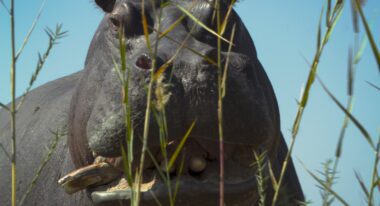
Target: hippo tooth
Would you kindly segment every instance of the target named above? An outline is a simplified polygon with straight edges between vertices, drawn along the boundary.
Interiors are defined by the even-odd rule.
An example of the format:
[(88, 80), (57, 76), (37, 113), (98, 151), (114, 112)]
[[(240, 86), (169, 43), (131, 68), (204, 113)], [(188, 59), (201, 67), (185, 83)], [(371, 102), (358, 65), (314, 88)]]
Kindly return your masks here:
[(133, 192), (129, 189), (125, 190), (122, 190), (110, 192), (92, 192), (91, 195), (92, 201), (96, 204), (108, 201), (123, 200), (127, 200), (131, 198), (132, 193)]
[(95, 186), (99, 185), (106, 184), (121, 176), (122, 172), (116, 168), (109, 164), (104, 162), (102, 162), (83, 167), (72, 172), (60, 179), (58, 182), (64, 189), (68, 194), (72, 194), (78, 191), (85, 189), (90, 186)]
[(206, 160), (202, 157), (192, 157), (190, 160), (190, 164), (189, 166), (191, 171), (196, 172), (200, 172), (204, 171), (207, 165), (207, 164)]

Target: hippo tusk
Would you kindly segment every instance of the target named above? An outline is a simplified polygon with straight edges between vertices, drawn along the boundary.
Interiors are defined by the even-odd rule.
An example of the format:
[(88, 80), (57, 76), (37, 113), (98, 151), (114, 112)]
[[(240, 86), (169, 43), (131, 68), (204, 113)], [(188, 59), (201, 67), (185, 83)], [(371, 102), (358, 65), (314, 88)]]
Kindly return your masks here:
[(60, 179), (58, 182), (64, 189), (67, 194), (72, 194), (81, 190), (85, 189), (90, 186), (96, 186), (108, 183), (121, 176), (122, 172), (118, 169), (107, 163), (102, 162), (83, 167), (72, 172)]
[(118, 200), (127, 200), (131, 199), (132, 191), (129, 189), (125, 189), (127, 190), (123, 190), (108, 192), (92, 192), (91, 195), (92, 201), (96, 204), (98, 204), (104, 202)]
[[(96, 204), (102, 203), (103, 202), (119, 200), (127, 200), (131, 199), (132, 194), (132, 190), (125, 179), (123, 178), (122, 178), (119, 183), (119, 184), (114, 187), (110, 188), (106, 191), (95, 191), (91, 193), (91, 197), (93, 202)], [(141, 183), (140, 188), (141, 193), (150, 192), (157, 180), (155, 178), (150, 181), (145, 183)]]

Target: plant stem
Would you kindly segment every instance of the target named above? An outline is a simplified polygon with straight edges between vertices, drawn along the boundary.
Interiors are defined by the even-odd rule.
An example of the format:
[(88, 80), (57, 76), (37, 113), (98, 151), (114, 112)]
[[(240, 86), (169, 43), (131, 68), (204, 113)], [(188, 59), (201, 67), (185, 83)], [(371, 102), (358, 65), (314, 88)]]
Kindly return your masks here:
[(378, 141), (376, 150), (375, 155), (374, 165), (372, 175), (371, 181), (370, 190), (368, 201), (368, 205), (371, 206), (375, 204), (373, 204), (374, 190), (376, 186), (376, 181), (378, 181), (377, 176), (378, 172), (377, 169), (379, 161), (380, 145), (380, 135)]
[(12, 192), (11, 198), (12, 206), (16, 206), (16, 101), (15, 97), (16, 85), (16, 69), (15, 46), (15, 19), (14, 4), (14, 0), (11, 0), (10, 16), (11, 22), (11, 53), (12, 57), (11, 62), (11, 94), (12, 98), (11, 107), (11, 117), (12, 137), (11, 142), (12, 140), (11, 147), (12, 147), (11, 152), (11, 164), (12, 188)]
[[(219, 187), (220, 187), (219, 192), (220, 199), (219, 201), (219, 205), (222, 206), (224, 205), (224, 158), (223, 127), (223, 102), (222, 81), (223, 77), (222, 76), (221, 54), (221, 38), (219, 37), (217, 39), (218, 61), (217, 60), (218, 66), (218, 119), (219, 141), (219, 148), (220, 170), (220, 175), (219, 173), (220, 178)], [(217, 32), (219, 36), (220, 36), (222, 32), (221, 30), (220, 13), (220, 2), (217, 0), (216, 2), (217, 28)]]
[(328, 24), (327, 29), (322, 40), (320, 39), (317, 40), (322, 43), (318, 47), (314, 57), (308, 77), (306, 86), (301, 98), (298, 108), (297, 114), (293, 124), (292, 132), (292, 136), (290, 146), (287, 154), (282, 166), (280, 175), (278, 183), (273, 197), (271, 206), (275, 206), (278, 199), (279, 192), (282, 185), (283, 181), (287, 168), (289, 162), (295, 145), (296, 137), (297, 137), (304, 110), (306, 108), (307, 104), (309, 98), (310, 90), (314, 82), (319, 64), (320, 58), (323, 52), (324, 48), (328, 41), (338, 21), (342, 14), (342, 9), (345, 1), (339, 2), (341, 3), (336, 2), (334, 9)]

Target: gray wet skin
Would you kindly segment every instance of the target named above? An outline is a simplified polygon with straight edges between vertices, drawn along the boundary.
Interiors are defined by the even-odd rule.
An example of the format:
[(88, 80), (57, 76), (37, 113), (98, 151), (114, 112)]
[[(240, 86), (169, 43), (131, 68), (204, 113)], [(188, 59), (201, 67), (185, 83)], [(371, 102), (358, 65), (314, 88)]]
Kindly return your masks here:
[[(30, 95), (30, 99), (23, 110), (18, 113), (20, 120), (20, 144), (27, 142), (22, 152), (26, 155), (24, 171), (20, 171), (20, 179), (25, 183), (34, 176), (25, 170), (35, 171), (41, 157), (41, 151), (47, 143), (48, 129), (68, 126), (67, 144), (65, 136), (32, 193), (26, 201), (26, 205), (93, 205), (92, 196), (98, 198), (106, 195), (95, 188), (89, 188), (85, 191), (69, 196), (57, 185), (58, 179), (76, 169), (93, 164), (95, 155), (117, 159), (120, 155), (120, 145), (125, 144), (124, 139), (125, 130), (121, 101), (121, 85), (114, 68), (113, 59), (120, 63), (117, 32), (122, 24), (126, 28), (124, 34), (127, 40), (127, 63), (131, 73), (131, 82), (129, 91), (132, 110), (132, 119), (136, 138), (140, 138), (142, 134), (146, 103), (146, 85), (150, 80), (149, 56), (141, 24), (141, 0), (96, 0), (95, 2), (105, 13), (89, 48), (84, 70), (67, 78), (55, 81), (33, 91)], [(228, 67), (227, 90), (224, 102), (224, 122), (226, 182), (226, 205), (255, 205), (257, 200), (254, 168), (250, 166), (253, 161), (253, 150), (267, 150), (275, 175), (279, 175), (280, 167), (288, 149), (281, 134), (277, 102), (271, 85), (257, 57), (256, 50), (247, 30), (236, 13), (233, 10), (224, 38), (230, 39), (232, 26), (236, 25), (235, 39)], [(217, 96), (217, 68), (188, 49), (182, 48), (172, 64), (163, 74), (165, 82), (171, 95), (166, 107), (166, 114), (169, 137), (175, 144), (182, 138), (193, 121), (198, 120), (186, 147), (185, 170), (181, 177), (177, 205), (215, 205), (218, 201), (218, 181), (219, 161), (218, 157)], [(216, 61), (216, 37), (197, 25), (190, 18), (186, 18), (167, 35), (177, 42), (183, 42), (188, 47)], [(153, 5), (146, 0), (145, 10), (150, 28), (149, 38), (152, 45), (157, 44), (156, 35), (153, 28), (158, 29), (157, 18), (162, 11), (160, 31), (164, 31), (184, 14), (176, 6), (168, 6), (159, 11), (159, 0)], [(174, 2), (189, 10), (208, 27), (216, 28), (211, 21), (213, 10), (211, 1), (200, 0), (192, 1), (174, 0)], [(304, 198), (292, 162), (288, 168), (284, 181), (284, 198), (293, 203)], [(162, 38), (158, 43), (157, 67), (169, 60), (180, 46), (167, 38)], [(158, 132), (156, 122), (152, 116), (150, 121), (149, 136), (149, 147), (154, 151), (158, 144)], [(160, 181), (151, 189), (164, 204), (167, 200), (167, 187)], [(98, 205), (112, 205), (119, 202), (111, 199), (126, 198), (127, 193), (115, 192), (105, 197), (108, 201)], [(142, 194), (142, 205), (156, 205), (150, 192)], [(9, 135), (8, 121), (0, 121), (1, 137)], [(140, 156), (141, 141), (135, 141), (134, 149), (136, 157)], [(222, 60), (226, 61), (228, 44), (224, 43), (222, 47)], [(35, 124), (29, 124), (37, 118), (39, 122), (51, 123), (48, 128)], [(227, 1), (222, 1), (222, 17), (227, 11)], [(39, 105), (43, 105), (38, 113), (30, 113)], [(9, 117), (0, 109), (0, 118), (5, 119)], [(45, 182), (54, 182), (49, 185), (52, 192), (46, 190)], [(273, 190), (268, 189), (267, 200), (271, 199)], [(193, 166), (194, 157), (202, 169)], [(5, 201), (0, 197), (0, 205), (9, 205)], [(2, 155), (0, 164), (7, 165)], [(148, 167), (147, 172), (154, 172), (154, 168)], [(8, 189), (0, 194), (10, 193)], [(129, 205), (126, 199), (122, 204)], [(3, 180), (11, 178), (1, 176)], [(20, 191), (26, 191), (23, 185)], [(57, 95), (58, 91), (64, 95)], [(190, 170), (197, 170), (196, 174)], [(155, 153), (159, 159), (159, 153)]]

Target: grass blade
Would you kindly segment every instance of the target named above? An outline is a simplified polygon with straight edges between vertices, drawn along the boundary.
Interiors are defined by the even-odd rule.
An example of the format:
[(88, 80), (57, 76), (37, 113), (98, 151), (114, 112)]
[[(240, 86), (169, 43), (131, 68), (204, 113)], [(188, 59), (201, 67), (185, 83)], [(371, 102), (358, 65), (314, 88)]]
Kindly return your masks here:
[[(321, 49), (322, 37), (322, 23), (324, 8), (322, 8), (319, 21), (318, 25), (317, 38), (317, 51), (319, 51), (320, 47)], [(327, 13), (329, 13), (328, 11)]]
[(319, 77), (318, 80), (322, 86), (322, 87), (324, 90), (337, 105), (350, 119), (360, 131), (364, 137), (370, 145), (373, 150), (376, 151), (376, 148), (372, 140), (372, 139), (367, 131), (357, 119), (346, 109), (344, 107), (337, 99), (328, 89)]
[(324, 181), (319, 178), (307, 168), (303, 162), (301, 162), (302, 165), (310, 176), (316, 181), (317, 181), (319, 185), (323, 187), (324, 189), (328, 191), (338, 200), (339, 200), (343, 205), (348, 206), (350, 205), (338, 194), (324, 183)]
[(59, 142), (64, 135), (66, 135), (66, 134), (58, 129), (56, 132), (51, 132), (54, 136), (53, 142), (51, 143), (50, 147), (47, 152), (40, 165), (36, 172), (36, 173), (32, 180), (28, 186), (26, 191), (23, 195), (20, 202), (19, 206), (23, 205), (27, 197), (29, 196), (38, 180), (41, 176), (41, 174), (43, 170), (51, 158), (58, 145)]
[(6, 5), (3, 0), (0, 0), (1, 5), (2, 5), (7, 12), (9, 14), (10, 14), (10, 10), (9, 9)]
[(368, 201), (369, 199), (369, 193), (366, 187), (364, 182), (363, 181), (363, 180), (357, 171), (355, 171), (355, 175), (357, 180), (358, 180), (360, 186), (363, 191), (364, 192), (367, 199)]
[(379, 73), (380, 71), (380, 54), (376, 45), (376, 41), (375, 41), (369, 25), (364, 14), (359, 0), (354, 0), (357, 9), (359, 13), (361, 18), (367, 35), (372, 49), (374, 55), (377, 62)]
[(380, 91), (380, 87), (368, 81), (366, 81), (367, 83), (368, 84), (374, 88)]
[(269, 173), (271, 180), (273, 188), (277, 188), (278, 187), (278, 183), (274, 174), (272, 165), (271, 165), (270, 161), (268, 161), (268, 165)]
[(29, 41), (29, 39), (35, 28), (39, 20), (45, 6), (47, 0), (44, 0), (43, 3), (42, 3), (37, 15), (34, 20), (21, 46), (19, 50), (17, 51), (16, 56), (16, 61), (22, 53), (25, 47)]
[(236, 0), (232, 0), (232, 1), (229, 6), (228, 9), (227, 13), (221, 25), (221, 30), (220, 34), (222, 35), (224, 34), (227, 27), (229, 17), (230, 17), (233, 7), (236, 2)]
[(196, 123), (196, 121), (194, 121), (191, 125), (190, 127), (182, 139), (180, 143), (177, 147), (170, 159), (168, 165), (168, 171), (170, 171), (170, 170), (174, 164), (177, 158), (180, 153), (180, 152), (183, 148), (186, 141), (190, 135)]
[[(222, 94), (222, 98), (224, 98), (226, 94), (226, 81), (228, 73), (228, 67), (230, 59), (230, 55), (232, 50), (232, 44), (229, 44), (225, 66), (222, 78), (221, 86)], [(231, 36), (230, 41), (233, 42), (235, 37), (236, 25), (237, 24), (234, 24), (231, 32)]]
[(225, 42), (230, 44), (230, 42), (226, 39), (210, 28), (205, 25), (204, 23), (199, 20), (187, 10), (181, 6), (177, 4), (173, 3), (177, 8), (178, 8), (185, 14), (189, 17), (197, 24), (202, 27), (209, 32)]
[(26, 97), (32, 88), (39, 75), (39, 74), (43, 68), (53, 48), (57, 43), (59, 39), (64, 38), (66, 35), (67, 31), (62, 31), (62, 25), (57, 23), (55, 31), (53, 31), (49, 28), (46, 28), (45, 31), (49, 38), (48, 46), (43, 55), (39, 54), (38, 57), (37, 64), (34, 72), (32, 75), (27, 88), (21, 97), (19, 102), (17, 106), (17, 110), (21, 107)]

